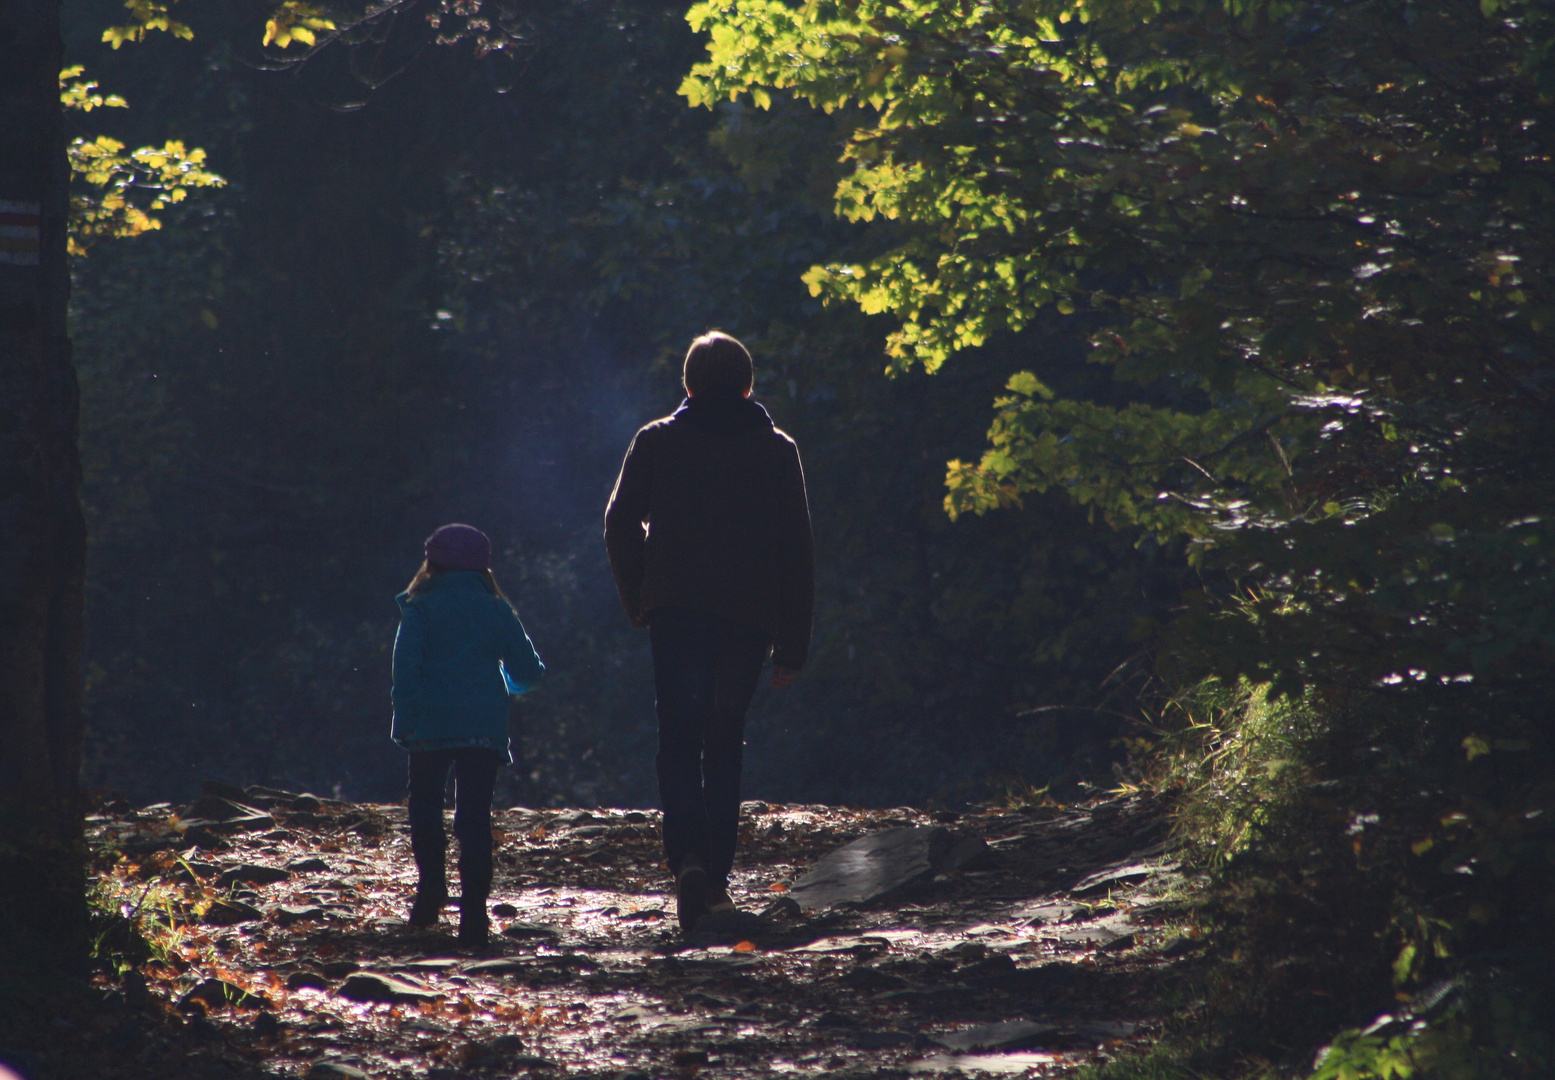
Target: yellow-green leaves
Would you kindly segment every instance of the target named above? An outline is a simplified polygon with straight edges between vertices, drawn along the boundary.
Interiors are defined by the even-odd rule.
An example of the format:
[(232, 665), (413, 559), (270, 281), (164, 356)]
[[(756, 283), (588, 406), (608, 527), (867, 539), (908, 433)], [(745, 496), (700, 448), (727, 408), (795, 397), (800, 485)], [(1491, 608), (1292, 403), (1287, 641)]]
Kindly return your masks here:
[(108, 107), (128, 107), (125, 99), (117, 95), (105, 95), (94, 93), (99, 85), (94, 81), (84, 81), (80, 78), (84, 71), (84, 65), (76, 65), (62, 70), (60, 74), (61, 92), (60, 98), (63, 106), (67, 109), (90, 112), (95, 108)]
[(1179, 534), (1203, 538), (1215, 524), (1251, 513), (1248, 503), (1226, 498), (1219, 492), (1223, 483), (1271, 482), (1278, 463), (1262, 457), (1228, 458), (1223, 451), (1257, 421), (1253, 414), (1231, 407), (1196, 415), (1139, 404), (1120, 409), (1060, 399), (1032, 373), (1021, 372), (1009, 379), (1010, 396), (998, 398), (987, 451), (976, 465), (954, 460), (947, 469), (945, 508), (952, 517), (1017, 504), (1021, 495), (1058, 488), (1114, 526), (1147, 530), (1164, 539)]
[[(1092, 401), (1051, 400), (1015, 387), (997, 402), (983, 459), (948, 464), (946, 508), (953, 515), (1018, 504), (1027, 492), (1059, 491), (1104, 520), (1135, 532), (1187, 538), (1193, 558), (1215, 545), (1292, 602), (1269, 621), (1312, 636), (1308, 645), (1271, 644), (1257, 661), (1281, 667), (1281, 693), (1341, 661), (1386, 686), (1443, 684), (1555, 642), (1542, 592), (1507, 588), (1495, 605), (1528, 614), (1490, 620), (1477, 580), (1537, 579), (1543, 564), (1479, 525), (1548, 504), (1542, 418), (1555, 294), (1549, 274), (1552, 203), (1528, 194), (1549, 187), (1549, 128), (1534, 102), (1548, 100), (1549, 5), (1498, 0), (1502, 29), (1488, 37), (1474, 5), (1421, 3), (1418, 21), (1393, 21), (1388, 5), (1325, 5), (1283, 0), (809, 0), (703, 0), (689, 18), (709, 35), (708, 54), (681, 87), (692, 105), (791, 96), (846, 117), (834, 207), (869, 247), (804, 274), (812, 295), (892, 318), (887, 370), (940, 369), (958, 352), (1042, 324), (1029, 348), (1072, 347), (1075, 333), (1088, 333), (1088, 359), (1109, 368), (1112, 386), (1091, 383)], [(1480, 520), (1461, 515), (1464, 498), (1491, 498), (1490, 475), (1531, 485)], [(1448, 73), (1472, 70), (1521, 88), (1496, 104)]]
[(1044, 400), (1052, 401), (1054, 397), (1054, 392), (1041, 382), (1030, 372), (1023, 371), (1015, 374), (1008, 380), (1007, 389), (1017, 394), (1027, 397), (1039, 397)]
[(183, 201), (191, 188), (222, 186), (226, 180), (205, 168), (206, 151), (186, 148), (182, 141), (170, 140), (160, 147), (145, 147), (126, 152), (123, 143), (104, 135), (94, 139), (76, 138), (67, 149), (74, 177), (97, 191), (79, 192), (72, 197), (70, 251), (81, 256), (92, 241), (104, 238), (132, 237), (161, 227), (162, 221), (149, 213)]
[(335, 30), (337, 25), (326, 16), (322, 9), (298, 0), (288, 0), (276, 8), (267, 22), (262, 44), (284, 49), (294, 42), (306, 46), (314, 46), (317, 42), (316, 31)]
[[(188, 149), (182, 141), (169, 140), (160, 147), (147, 146), (129, 152), (121, 141), (105, 136), (74, 138), (67, 150), (73, 181), (70, 215), (69, 253), (82, 256), (96, 239), (136, 236), (161, 227), (162, 222), (150, 213), (186, 200), (190, 188), (223, 186), (226, 180), (205, 168), (206, 152), (200, 148)], [(61, 71), (61, 99), (66, 107), (86, 111), (103, 106), (126, 107), (127, 103), (119, 96), (94, 94), (98, 84), (79, 80), (85, 68), (76, 66)]]
[(109, 27), (104, 32), (101, 40), (116, 50), (127, 41), (141, 42), (150, 31), (159, 30), (171, 33), (177, 38), (192, 39), (193, 31), (189, 26), (172, 18), (170, 14), (170, 6), (178, 0), (172, 0), (167, 4), (156, 3), (151, 0), (125, 0), (124, 7), (129, 10), (132, 22), (126, 25)]

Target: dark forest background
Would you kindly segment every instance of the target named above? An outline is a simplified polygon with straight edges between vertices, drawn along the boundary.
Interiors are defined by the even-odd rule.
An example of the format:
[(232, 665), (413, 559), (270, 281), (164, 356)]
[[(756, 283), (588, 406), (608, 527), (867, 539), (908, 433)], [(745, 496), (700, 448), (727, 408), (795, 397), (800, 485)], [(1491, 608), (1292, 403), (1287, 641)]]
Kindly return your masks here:
[(646, 0), (534, 0), (515, 10), (516, 49), (478, 56), (480, 11), (448, 0), (448, 46), (414, 4), (299, 63), (258, 39), (297, 6), (206, 2), (179, 7), (193, 40), (158, 33), (117, 52), (100, 41), (119, 0), (70, 5), (67, 60), (130, 106), (68, 113), (79, 132), (142, 147), (181, 139), (229, 182), (159, 211), (165, 227), (76, 257), (72, 331), (80, 375), (89, 557), (85, 784), (141, 801), (182, 799), (208, 777), (363, 799), (398, 799), (403, 761), (386, 736), (394, 604), (434, 527), (463, 519), (493, 535), (496, 564), (550, 670), (514, 718), (525, 761), (499, 795), (523, 804), (651, 804), (654, 727), (647, 641), (620, 614), (601, 544), (602, 508), (631, 433), (678, 403), (678, 360), (691, 336), (718, 326), (745, 339), (758, 361), (757, 397), (802, 446), (821, 571), (813, 660), (792, 691), (759, 693), (748, 725), (747, 794), (758, 799), (932, 805), (1001, 797), (1042, 814), (1108, 773), (1161, 808), (1192, 885), (1169, 917), (1203, 966), (1161, 1000), (1176, 1017), (1151, 1057), (1103, 1076), (1526, 1077), (1554, 1069), (1554, 753), (1548, 703), (1555, 690), (1555, 378), (1548, 332), (1555, 326), (1555, 17), (1533, 0), (960, 4), (950, 0), (851, 0), (803, 7), (749, 0), (692, 7)]
[(1178, 594), (1181, 559), (1104, 528), (1058, 497), (1031, 497), (1021, 512), (951, 522), (943, 510), (945, 461), (981, 453), (992, 400), (1014, 370), (1034, 370), (1061, 391), (1087, 386), (1081, 325), (1053, 321), (996, 341), (942, 374), (886, 377), (882, 342), (892, 323), (819, 303), (799, 280), (806, 267), (881, 247), (893, 226), (839, 223), (831, 200), (849, 120), (794, 106), (690, 110), (675, 89), (705, 48), (675, 2), (604, 0), (529, 4), (524, 47), (478, 60), (468, 48), (419, 48), (413, 27), (382, 49), (333, 49), (290, 71), (261, 70), (254, 12), (239, 4), (190, 6), (191, 42), (160, 35), (116, 52), (98, 40), (119, 12), (115, 0), (83, 0), (68, 7), (67, 57), (131, 107), (72, 116), (82, 130), (139, 145), (175, 138), (203, 148), (228, 185), (165, 211), (162, 230), (97, 246), (77, 261), (72, 324), (81, 376), (89, 526), (88, 785), (144, 800), (183, 798), (208, 776), (373, 799), (399, 798), (403, 757), (387, 740), (394, 597), (417, 567), (422, 539), (440, 523), (467, 520), (494, 537), (496, 567), (550, 670), (543, 688), (523, 700), (514, 729), (530, 770), (507, 778), (506, 799), (545, 803), (652, 804), (653, 700), (646, 638), (625, 625), (600, 541), (603, 505), (632, 431), (677, 406), (679, 357), (691, 336), (717, 326), (743, 337), (758, 360), (758, 398), (802, 446), (821, 570), (813, 660), (794, 690), (759, 694), (748, 725), (748, 796), (861, 803), (959, 801), (1010, 785), (1070, 782), (1107, 765), (1131, 689), (1149, 670), (1142, 643)]

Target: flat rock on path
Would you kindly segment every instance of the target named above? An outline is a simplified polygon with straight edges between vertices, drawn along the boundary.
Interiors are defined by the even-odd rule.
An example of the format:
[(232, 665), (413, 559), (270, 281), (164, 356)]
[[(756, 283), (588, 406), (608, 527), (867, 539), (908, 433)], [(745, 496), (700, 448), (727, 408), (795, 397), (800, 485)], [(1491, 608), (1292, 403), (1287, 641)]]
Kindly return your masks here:
[(281, 868), (257, 864), (239, 864), (222, 871), (217, 880), (218, 887), (226, 888), (236, 884), (265, 885), (288, 881), (292, 875), (289, 871)]
[(281, 927), (287, 927), (299, 922), (321, 920), (328, 914), (323, 907), (316, 905), (302, 905), (280, 904), (266, 909), (266, 913)]
[(214, 795), (207, 794), (199, 797), (180, 813), (180, 825), (187, 831), (203, 831), (211, 833), (227, 833), (257, 831), (275, 828), (275, 818), (263, 810)]
[(1044, 1036), (1057, 1030), (1057, 1024), (1019, 1020), (979, 1025), (935, 1036), (932, 1041), (958, 1052), (969, 1052), (1028, 1048), (1039, 1044)]
[(248, 903), (232, 899), (218, 899), (210, 904), (203, 917), (205, 924), (213, 926), (232, 926), (257, 921), (263, 918), (263, 912)]
[(944, 827), (902, 826), (868, 834), (827, 854), (793, 886), (791, 895), (804, 911), (811, 912), (846, 904), (865, 904), (889, 898), (944, 873), (952, 873), (986, 857), (987, 846), (979, 837), (957, 837)]
[(348, 977), (337, 992), (338, 996), (360, 1002), (380, 1003), (433, 1002), (444, 996), (425, 985), (402, 977), (372, 972), (361, 972)]
[(1087, 876), (1071, 887), (1071, 894), (1078, 896), (1099, 892), (1125, 883), (1141, 881), (1163, 871), (1175, 869), (1175, 863), (1160, 864), (1143, 861), (1124, 860), (1104, 868)]
[(369, 1080), (370, 1074), (355, 1066), (343, 1062), (321, 1061), (313, 1064), (305, 1075), (305, 1080)]

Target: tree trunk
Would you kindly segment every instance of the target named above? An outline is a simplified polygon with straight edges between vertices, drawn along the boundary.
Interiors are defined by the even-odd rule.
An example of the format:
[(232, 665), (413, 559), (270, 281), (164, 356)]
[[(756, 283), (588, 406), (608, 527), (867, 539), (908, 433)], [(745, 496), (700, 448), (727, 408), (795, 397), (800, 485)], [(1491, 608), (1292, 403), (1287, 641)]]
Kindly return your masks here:
[(59, 0), (3, 0), (0, 4), (0, 965), (76, 964), (85, 958), (86, 933), (79, 780), (82, 733), (81, 686), (85, 528), (79, 498), (78, 393), (65, 315), (69, 286), (66, 246), (69, 176), (58, 87), (63, 52)]

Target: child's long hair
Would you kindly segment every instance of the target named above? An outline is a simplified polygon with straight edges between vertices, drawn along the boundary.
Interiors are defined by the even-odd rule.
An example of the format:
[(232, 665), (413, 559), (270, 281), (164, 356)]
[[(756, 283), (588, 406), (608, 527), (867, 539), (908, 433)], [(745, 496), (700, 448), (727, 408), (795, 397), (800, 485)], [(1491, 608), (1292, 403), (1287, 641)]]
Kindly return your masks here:
[[(425, 559), (407, 587), (407, 592), (413, 597), (426, 591), (435, 577), (446, 572), (447, 568)], [(492, 572), (489, 568), (479, 572), (488, 588), (495, 596), (512, 606), (511, 602), (505, 595), (498, 584)]]

